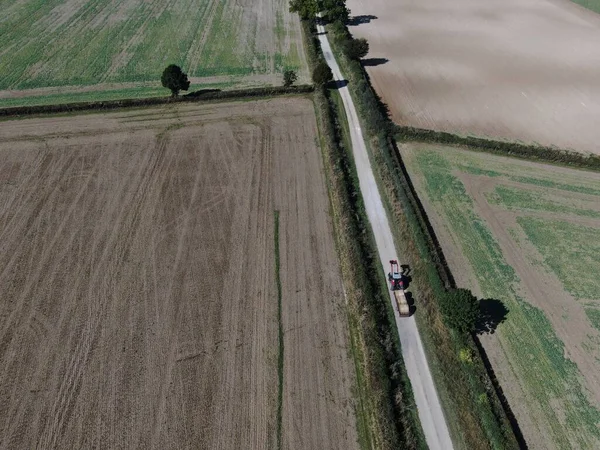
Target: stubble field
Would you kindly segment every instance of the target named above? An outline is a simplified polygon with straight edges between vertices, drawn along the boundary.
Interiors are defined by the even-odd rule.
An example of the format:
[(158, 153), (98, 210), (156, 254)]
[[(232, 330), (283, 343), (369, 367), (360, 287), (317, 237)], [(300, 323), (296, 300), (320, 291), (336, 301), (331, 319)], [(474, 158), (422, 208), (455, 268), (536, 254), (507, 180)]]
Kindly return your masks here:
[[(495, 333), (482, 335), (481, 339), (529, 447), (535, 449), (596, 448), (600, 445), (600, 282), (597, 276), (600, 271), (600, 174), (533, 163), (481, 153), (424, 144), (402, 144), (401, 151), (414, 184), (437, 234), (458, 285), (471, 289), (489, 305), (496, 305), (495, 300), (500, 300), (509, 311)], [(490, 310), (499, 320), (503, 315), (497, 307)]]
[[(597, 144), (597, 124), (600, 119), (600, 79), (597, 75), (600, 64), (600, 55), (597, 50), (600, 39), (600, 16), (566, 0), (496, 0), (488, 1), (464, 0), (450, 3), (440, 0), (348, 0), (347, 4), (355, 16), (376, 16), (366, 23), (350, 28), (355, 36), (367, 38), (370, 44), (368, 59), (375, 58), (367, 69), (376, 90), (390, 109), (394, 121), (400, 124), (458, 133), (543, 144), (596, 153), (600, 151)], [(389, 60), (382, 64), (376, 58)]]
[(287, 68), (298, 70), (302, 82), (307, 76), (298, 18), (288, 12), (288, 0), (226, 1), (208, 0), (159, 0), (93, 1), (69, 0), (16, 0), (3, 2), (3, 13), (0, 21), (0, 106), (156, 95), (166, 95), (160, 84), (160, 74), (169, 63), (179, 64), (191, 78), (193, 86), (209, 87), (246, 86), (280, 84), (282, 71)]
[(353, 366), (347, 356), (348, 341), (343, 291), (328, 212), (328, 201), (312, 101), (295, 98), (197, 106), (190, 104), (108, 113), (0, 122), (0, 344), (0, 447), (14, 449), (49, 448), (199, 448), (350, 449), (358, 447), (352, 398)]

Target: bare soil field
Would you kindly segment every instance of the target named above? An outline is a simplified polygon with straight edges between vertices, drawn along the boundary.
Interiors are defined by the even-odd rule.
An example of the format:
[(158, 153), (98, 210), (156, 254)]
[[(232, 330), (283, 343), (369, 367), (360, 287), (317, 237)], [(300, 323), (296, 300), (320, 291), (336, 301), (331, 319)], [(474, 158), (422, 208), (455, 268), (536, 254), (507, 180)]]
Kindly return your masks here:
[(296, 15), (289, 13), (288, 0), (125, 0), (116, 2), (105, 0), (86, 1), (76, 0), (9, 0), (2, 4), (3, 12), (0, 23), (0, 106), (100, 99), (108, 98), (94, 86), (120, 86), (111, 93), (110, 97), (161, 95), (160, 74), (169, 63), (178, 64), (192, 79), (192, 90), (211, 83), (210, 79), (219, 78), (221, 83), (213, 87), (281, 84), (283, 69), (297, 69), (300, 82), (307, 82), (308, 76), (299, 22)]
[[(345, 303), (328, 210), (328, 201), (312, 101), (297, 98), (206, 105), (184, 104), (100, 114), (26, 119), (0, 122), (0, 436), (0, 449), (57, 448), (250, 449), (357, 449), (352, 392), (354, 368), (349, 358)], [(278, 299), (277, 274), (283, 295)]]
[(364, 22), (349, 29), (355, 36), (368, 38), (370, 49), (367, 59), (367, 69), (376, 90), (390, 108), (393, 119), (400, 124), (466, 134), (550, 145), (586, 152), (600, 153), (597, 143), (597, 124), (600, 119), (600, 55), (597, 50), (600, 43), (600, 16), (566, 0), (493, 0), (489, 1), (463, 0), (451, 3), (440, 0), (348, 0), (347, 4), (354, 16), (362, 17)]
[[(598, 448), (600, 444), (600, 281), (597, 275), (600, 270), (600, 174), (523, 161), (482, 153), (475, 153), (454, 148), (421, 144), (402, 144), (401, 150), (416, 188), (437, 234), (458, 286), (473, 289), (499, 325), (495, 332), (479, 336), (530, 449)], [(503, 313), (498, 299), (508, 311)]]

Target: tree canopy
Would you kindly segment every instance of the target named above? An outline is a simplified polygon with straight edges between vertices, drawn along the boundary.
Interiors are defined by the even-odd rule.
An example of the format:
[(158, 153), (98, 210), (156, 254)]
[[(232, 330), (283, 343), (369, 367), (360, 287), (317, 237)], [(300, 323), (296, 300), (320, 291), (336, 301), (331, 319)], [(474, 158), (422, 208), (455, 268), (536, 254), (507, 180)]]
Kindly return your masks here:
[(320, 60), (313, 71), (312, 77), (313, 81), (316, 85), (321, 86), (325, 84), (333, 79), (333, 75), (331, 70), (325, 60)]
[(283, 74), (283, 78), (284, 80), (283, 85), (286, 87), (291, 87), (293, 83), (297, 81), (297, 75), (295, 71), (291, 70), (285, 70)]
[(470, 333), (475, 331), (480, 314), (479, 302), (469, 289), (454, 289), (447, 292), (442, 298), (440, 304), (440, 308), (449, 326), (462, 333)]
[(319, 8), (316, 0), (290, 0), (289, 7), (289, 11), (293, 13), (298, 13), (302, 20), (306, 20), (314, 18), (319, 11)]
[(345, 0), (322, 0), (321, 4), (323, 11), (323, 18), (328, 21), (333, 22), (337, 21), (344, 22), (348, 21), (350, 14), (350, 10), (346, 7)]
[(187, 74), (183, 73), (180, 67), (176, 65), (172, 64), (165, 68), (161, 77), (161, 82), (163, 87), (170, 89), (173, 97), (177, 96), (181, 90), (187, 91), (190, 85)]
[(367, 55), (369, 50), (369, 45), (367, 40), (363, 38), (356, 39), (352, 38), (346, 41), (343, 45), (343, 49), (345, 53), (348, 58), (357, 60)]

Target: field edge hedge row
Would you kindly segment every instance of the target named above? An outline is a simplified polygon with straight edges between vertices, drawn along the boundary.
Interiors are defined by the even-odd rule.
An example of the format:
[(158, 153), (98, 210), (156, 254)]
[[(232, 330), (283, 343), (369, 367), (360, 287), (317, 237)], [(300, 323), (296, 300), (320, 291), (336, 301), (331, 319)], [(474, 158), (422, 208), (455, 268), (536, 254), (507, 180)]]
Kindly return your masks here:
[(412, 287), (417, 295), (417, 308), (416, 317), (452, 436), (457, 447), (511, 449), (525, 446), (518, 426), (507, 403), (499, 395), (501, 391), (481, 346), (475, 336), (463, 336), (448, 328), (442, 319), (439, 304), (447, 290), (454, 287), (452, 276), (427, 218), (411, 197), (415, 195), (409, 188), (407, 174), (400, 169), (401, 158), (391, 139), (397, 132), (397, 128), (391, 121), (386, 107), (372, 89), (368, 75), (359, 61), (347, 59), (340, 50), (343, 46), (344, 41), (352, 38), (346, 26), (338, 22), (327, 26), (329, 38), (341, 68), (348, 77), (348, 86), (356, 103), (363, 126), (367, 133), (367, 142), (386, 208), (390, 218), (396, 244), (411, 265)]
[(252, 88), (233, 90), (223, 90), (207, 89), (176, 97), (156, 97), (113, 100), (69, 103), (46, 105), (21, 106), (17, 107), (0, 108), (0, 117), (14, 117), (44, 114), (51, 114), (103, 110), (108, 110), (180, 103), (217, 100), (234, 100), (240, 98), (264, 97), (311, 93), (315, 88), (311, 85), (299, 85), (287, 87), (281, 86)]
[(394, 132), (396, 140), (450, 145), (464, 147), (474, 151), (480, 151), (539, 162), (545, 162), (600, 171), (600, 155), (586, 154), (559, 148), (503, 141), (471, 136), (460, 136), (456, 134), (440, 131), (398, 125), (394, 125)]

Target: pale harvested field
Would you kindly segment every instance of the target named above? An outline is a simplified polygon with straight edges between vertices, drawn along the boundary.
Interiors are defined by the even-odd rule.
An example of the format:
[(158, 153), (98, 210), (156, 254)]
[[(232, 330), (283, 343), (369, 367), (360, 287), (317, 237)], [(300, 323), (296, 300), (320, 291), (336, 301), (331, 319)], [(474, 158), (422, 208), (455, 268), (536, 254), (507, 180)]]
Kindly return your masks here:
[[(345, 304), (328, 211), (328, 201), (312, 101), (297, 98), (210, 105), (179, 105), (122, 112), (0, 122), (0, 392), (0, 449), (56, 448), (249, 449), (277, 448), (278, 354), (283, 350), (282, 449), (357, 449), (352, 397), (353, 365), (348, 359)], [(279, 231), (283, 348), (279, 347), (274, 228), (276, 209), (281, 213)]]
[(401, 124), (460, 133), (537, 143), (599, 154), (597, 125), (600, 120), (600, 52), (600, 16), (565, 0), (462, 0), (451, 2), (440, 0), (347, 0), (353, 15), (372, 15), (378, 18), (350, 29), (356, 36), (368, 38), (371, 50), (367, 58), (388, 58), (387, 63), (367, 68), (377, 91), (390, 108), (394, 120)]
[[(281, 84), (284, 69), (297, 69), (301, 82), (306, 82), (308, 77), (298, 16), (290, 13), (287, 0), (117, 0), (8, 0), (3, 2), (0, 23), (0, 106), (142, 96), (152, 96), (169, 94), (160, 86), (160, 74), (169, 63), (178, 64), (191, 78), (193, 88)], [(99, 91), (111, 90), (108, 94)]]
[(600, 280), (598, 276), (600, 269), (600, 174), (445, 147), (422, 144), (402, 144), (401, 149), (412, 178), (441, 244), (457, 284), (473, 290), (479, 298), (501, 300), (508, 310), (505, 321), (499, 325), (495, 333), (481, 335), (482, 343), (530, 448), (543, 450), (572, 448), (591, 449), (600, 448)]

